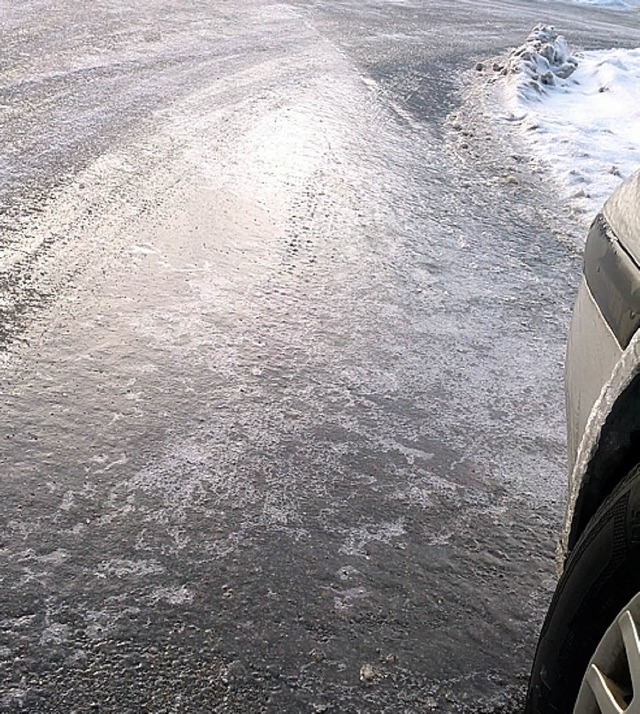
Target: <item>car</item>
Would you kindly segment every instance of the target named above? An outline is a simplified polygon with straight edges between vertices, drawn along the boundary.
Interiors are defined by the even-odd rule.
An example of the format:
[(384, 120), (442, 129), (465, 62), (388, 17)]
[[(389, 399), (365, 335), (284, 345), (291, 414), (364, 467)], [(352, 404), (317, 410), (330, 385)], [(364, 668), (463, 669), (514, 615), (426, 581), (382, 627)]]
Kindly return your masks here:
[(570, 327), (565, 370), (569, 472), (568, 498), (558, 555), (560, 577), (540, 635), (529, 683), (525, 712), (529, 714), (640, 714), (640, 251), (640, 171), (625, 181), (609, 198), (591, 225), (585, 246), (583, 273)]

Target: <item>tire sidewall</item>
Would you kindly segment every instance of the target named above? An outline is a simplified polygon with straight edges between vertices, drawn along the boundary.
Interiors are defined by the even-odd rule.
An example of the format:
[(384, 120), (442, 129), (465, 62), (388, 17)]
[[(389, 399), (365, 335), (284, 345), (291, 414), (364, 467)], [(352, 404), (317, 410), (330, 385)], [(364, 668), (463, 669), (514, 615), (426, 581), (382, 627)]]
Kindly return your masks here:
[(605, 501), (593, 517), (573, 550), (557, 587), (540, 636), (530, 680), (525, 714), (570, 714), (573, 710), (579, 688), (588, 664), (601, 638), (623, 608), (640, 590), (640, 466), (636, 466)]

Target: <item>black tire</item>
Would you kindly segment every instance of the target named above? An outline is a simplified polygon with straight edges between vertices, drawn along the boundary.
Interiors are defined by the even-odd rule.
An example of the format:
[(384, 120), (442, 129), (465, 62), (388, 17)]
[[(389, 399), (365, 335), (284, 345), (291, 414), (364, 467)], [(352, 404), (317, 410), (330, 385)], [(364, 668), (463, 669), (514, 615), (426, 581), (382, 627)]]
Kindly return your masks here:
[(623, 608), (640, 590), (640, 466), (636, 466), (605, 501), (591, 520), (575, 547), (557, 587), (540, 636), (530, 680), (525, 714), (572, 714), (580, 685), (590, 659), (605, 632)]

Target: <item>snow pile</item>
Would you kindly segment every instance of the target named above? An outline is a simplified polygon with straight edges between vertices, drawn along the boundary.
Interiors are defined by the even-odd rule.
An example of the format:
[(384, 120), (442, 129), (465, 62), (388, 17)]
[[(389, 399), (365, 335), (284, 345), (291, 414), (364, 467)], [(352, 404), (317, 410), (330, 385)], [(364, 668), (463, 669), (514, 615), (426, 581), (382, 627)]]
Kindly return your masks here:
[(563, 38), (551, 27), (537, 26), (524, 45), (512, 52), (502, 67), (493, 67), (506, 75), (506, 100), (510, 113), (504, 118), (519, 125), (546, 169), (555, 173), (565, 187), (577, 210), (591, 214), (597, 211), (608, 196), (621, 180), (640, 167), (640, 49), (626, 50), (619, 49), (585, 52), (573, 57)]
[(604, 7), (609, 9), (630, 10), (640, 7), (640, 0), (567, 0), (574, 4), (579, 4)]
[(511, 52), (502, 71), (505, 75), (515, 75), (517, 91), (521, 97), (526, 100), (536, 99), (538, 95), (545, 93), (545, 88), (558, 85), (565, 86), (564, 80), (571, 76), (578, 66), (578, 60), (571, 55), (565, 39), (550, 26), (538, 25), (532, 31), (523, 45)]

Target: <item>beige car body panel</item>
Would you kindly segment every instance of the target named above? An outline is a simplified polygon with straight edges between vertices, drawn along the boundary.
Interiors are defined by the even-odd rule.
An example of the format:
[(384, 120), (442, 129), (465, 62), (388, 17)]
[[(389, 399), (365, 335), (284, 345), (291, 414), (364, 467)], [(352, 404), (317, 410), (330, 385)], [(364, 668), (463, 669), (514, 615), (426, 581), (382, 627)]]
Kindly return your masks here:
[(573, 317), (567, 351), (567, 419), (569, 454), (569, 483), (566, 510), (558, 554), (558, 570), (563, 569), (568, 550), (568, 543), (577, 500), (591, 459), (595, 451), (606, 420), (618, 398), (640, 372), (640, 332), (636, 332), (627, 348), (623, 352), (608, 326), (583, 279)]
[[(583, 276), (574, 310), (568, 341), (565, 373), (569, 480), (566, 510), (559, 548), (558, 564), (560, 569), (564, 566), (571, 539), (578, 500), (609, 415), (617, 401), (640, 371), (640, 328), (633, 333), (633, 325), (639, 325), (637, 319), (640, 290), (640, 171), (623, 183), (606, 202), (592, 229), (601, 221), (606, 238), (618, 256), (618, 263), (599, 264), (585, 251), (585, 274), (590, 273), (602, 294), (595, 297), (587, 278)], [(633, 320), (622, 328), (623, 337), (609, 325), (598, 302), (601, 298), (620, 309), (615, 300), (625, 300), (624, 313), (617, 312), (618, 319)], [(615, 270), (621, 271), (617, 278)]]

